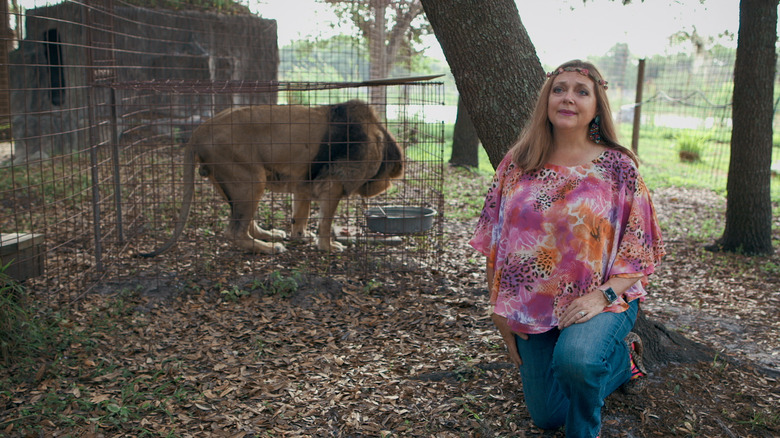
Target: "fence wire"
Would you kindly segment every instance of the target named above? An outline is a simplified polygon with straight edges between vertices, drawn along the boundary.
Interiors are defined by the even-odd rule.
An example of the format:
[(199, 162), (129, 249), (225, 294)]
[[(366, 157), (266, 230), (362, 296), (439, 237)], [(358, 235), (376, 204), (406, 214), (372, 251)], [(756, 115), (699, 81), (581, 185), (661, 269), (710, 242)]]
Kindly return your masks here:
[[(376, 53), (357, 38), (314, 36), (309, 40), (280, 44), (277, 33), (279, 23), (251, 13), (241, 5), (213, 2), (231, 11), (198, 10), (192, 2), (167, 1), (164, 7), (146, 8), (121, 0), (87, 0), (35, 4), (22, 11), (2, 10), (7, 27), (0, 30), (0, 220), (2, 264), (14, 263), (14, 274), (25, 279), (31, 286), (72, 300), (100, 285), (122, 285), (142, 281), (154, 285), (184, 285), (206, 273), (215, 278), (230, 278), (233, 273), (255, 278), (279, 270), (360, 273), (436, 268), (443, 240), (444, 121), (433, 114), (452, 114), (445, 108), (443, 83), (429, 77), (408, 81), (376, 81), (380, 78), (414, 76), (415, 58), (411, 49), (390, 69), (371, 70)], [(311, 111), (355, 98), (368, 102), (405, 151), (404, 175), (394, 187), (372, 198), (344, 198), (333, 218), (333, 235), (346, 251), (317, 251), (313, 242), (282, 241), (288, 250), (285, 254), (249, 254), (224, 236), (231, 226), (231, 206), (207, 179), (196, 176), (192, 212), (177, 245), (157, 258), (140, 258), (136, 255), (158, 248), (174, 231), (184, 192), (183, 149), (195, 129), (223, 111), (249, 106), (257, 108), (298, 105)], [(731, 130), (731, 101), (735, 50), (718, 47), (703, 52), (660, 55), (646, 59), (640, 102), (636, 99), (638, 60), (620, 43), (604, 57), (591, 58), (610, 82), (609, 96), (625, 143), (631, 138), (634, 113), (641, 111), (638, 151), (641, 159), (650, 165), (680, 160), (684, 144), (699, 155), (667, 178), (706, 178), (714, 188), (725, 188)], [(411, 234), (378, 233), (369, 228), (366, 214), (374, 208), (409, 206), (438, 211), (431, 228)], [(288, 193), (265, 193), (255, 216), (261, 227), (291, 231), (293, 199)], [(287, 123), (291, 130), (312, 130), (316, 122)], [(315, 204), (307, 231), (315, 235), (319, 207)], [(357, 7), (357, 2), (342, 2), (340, 7)]]
[[(621, 132), (623, 144), (630, 144), (633, 136), (639, 138), (636, 147), (640, 159), (663, 175), (664, 183), (676, 185), (697, 181), (718, 191), (725, 192), (730, 155), (733, 76), (736, 49), (717, 45), (707, 49), (686, 51), (676, 46), (673, 54), (657, 55), (641, 60), (644, 64), (641, 96), (637, 100), (637, 87), (640, 59), (630, 53), (626, 44), (617, 44), (611, 52), (602, 57), (588, 58), (599, 67), (610, 82), (609, 92), (613, 112)], [(638, 111), (640, 115), (638, 134), (634, 132), (634, 115)], [(780, 117), (775, 111), (774, 125), (780, 128)], [(670, 171), (669, 163), (684, 163)], [(776, 161), (780, 142), (774, 145)], [(780, 90), (776, 88), (776, 100), (780, 95)]]
[[(18, 24), (2, 38), (8, 60), (0, 66), (8, 85), (1, 90), (9, 103), (0, 110), (8, 140), (0, 171), (0, 230), (3, 234), (2, 261), (24, 269), (12, 273), (34, 288), (71, 301), (98, 287), (180, 287), (200, 277), (212, 281), (239, 276), (254, 283), (277, 271), (340, 273), (350, 275), (435, 268), (441, 249), (443, 206), (443, 123), (426, 116), (426, 108), (443, 105), (443, 85), (430, 77), (388, 81), (365, 76), (363, 70), (324, 79), (284, 69), (294, 64), (294, 50), (285, 47), (286, 61), (281, 62), (275, 22), (240, 9), (229, 15), (192, 9), (190, 4), (171, 2), (168, 8), (148, 9), (117, 0), (68, 1), (16, 12), (4, 21)], [(330, 251), (317, 250), (315, 238), (322, 210), (315, 202), (302, 241), (280, 240), (288, 251), (274, 254), (253, 254), (225, 237), (233, 223), (230, 214), (237, 206), (255, 201), (221, 191), (196, 173), (192, 208), (181, 238), (172, 249), (154, 258), (137, 257), (160, 246), (171, 234), (177, 222), (185, 188), (183, 151), (194, 130), (223, 111), (237, 111), (248, 106), (259, 112), (296, 108), (299, 116), (265, 121), (273, 136), (252, 139), (270, 149), (287, 151), (286, 162), (263, 163), (275, 168), (264, 176), (282, 189), (261, 197), (255, 218), (260, 227), (291, 232), (293, 198), (284, 185), (318, 189), (326, 186), (318, 179), (305, 179), (312, 166), (346, 170), (342, 161), (359, 152), (366, 133), (387, 130), (404, 152), (404, 171), (391, 188), (368, 198), (344, 196), (331, 218), (334, 243)], [(314, 166), (302, 151), (317, 150), (331, 121), (332, 106), (354, 99), (366, 102), (378, 116), (377, 122), (352, 122), (352, 115), (344, 115), (351, 139), (342, 140), (345, 157), (321, 157)], [(394, 211), (391, 207), (438, 213), (417, 228), (377, 231), (368, 224), (370, 210)], [(372, 155), (371, 159), (350, 161), (362, 172), (351, 171), (344, 185), (359, 193), (380, 171), (367, 175), (369, 166), (391, 165), (392, 157)], [(353, 43), (328, 46), (328, 68), (367, 56)], [(229, 160), (238, 147), (226, 143), (218, 160), (200, 168), (240, 168)], [(243, 165), (262, 165), (251, 147)], [(308, 144), (293, 144), (303, 131), (313, 133)], [(233, 135), (240, 125), (224, 124), (220, 127)], [(380, 152), (387, 139), (370, 147)], [(255, 187), (258, 181), (244, 181), (246, 186)]]

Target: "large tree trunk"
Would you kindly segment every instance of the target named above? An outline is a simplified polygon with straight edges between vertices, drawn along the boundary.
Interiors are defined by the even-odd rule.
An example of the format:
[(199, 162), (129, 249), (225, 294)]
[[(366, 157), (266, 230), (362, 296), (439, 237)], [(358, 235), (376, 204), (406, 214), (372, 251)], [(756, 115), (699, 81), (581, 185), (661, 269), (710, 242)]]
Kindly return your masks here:
[(450, 164), (457, 166), (478, 167), (479, 163), (478, 154), (480, 141), (475, 128), (461, 97), (459, 95), (458, 104), (457, 115), (453, 133), (452, 151), (451, 155)]
[(522, 24), (514, 0), (487, 0), (478, 2), (471, 0), (422, 0), (423, 7), (455, 78), (458, 90), (465, 103), (478, 134), (494, 168), (498, 165), (508, 149), (516, 139), (532, 112), (534, 103), (544, 79), (544, 72), (529, 37)]
[(776, 61), (777, 15), (778, 0), (740, 0), (740, 21), (735, 66), (732, 117), (733, 122), (730, 161), (727, 186), (728, 199), (724, 234), (714, 247), (729, 251), (741, 251), (748, 254), (769, 254), (773, 252), (771, 235), (772, 213), (770, 189), (773, 121), (773, 91)]
[(645, 364), (653, 371), (660, 366), (671, 362), (680, 363), (692, 363), (712, 360), (716, 352), (711, 348), (691, 340), (676, 331), (667, 329), (662, 323), (647, 318), (640, 306), (640, 310), (633, 331), (643, 339), (644, 353), (643, 357)]

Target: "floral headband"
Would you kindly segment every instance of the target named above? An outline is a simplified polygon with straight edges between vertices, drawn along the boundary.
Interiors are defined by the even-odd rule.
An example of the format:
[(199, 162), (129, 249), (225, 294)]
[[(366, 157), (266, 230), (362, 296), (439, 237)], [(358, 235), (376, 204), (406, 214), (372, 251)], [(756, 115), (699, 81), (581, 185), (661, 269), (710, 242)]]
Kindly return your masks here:
[(549, 72), (545, 75), (549, 78), (565, 72), (575, 72), (579, 73), (584, 76), (589, 77), (605, 89), (608, 89), (608, 82), (602, 79), (597, 79), (591, 75), (589, 69), (576, 67), (561, 67), (556, 70), (552, 72)]

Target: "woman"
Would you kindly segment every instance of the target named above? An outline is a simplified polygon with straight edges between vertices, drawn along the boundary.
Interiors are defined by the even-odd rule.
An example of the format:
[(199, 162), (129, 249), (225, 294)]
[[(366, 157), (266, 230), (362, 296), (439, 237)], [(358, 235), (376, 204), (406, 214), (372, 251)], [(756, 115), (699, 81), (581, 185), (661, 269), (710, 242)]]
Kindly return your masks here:
[(593, 437), (599, 435), (604, 399), (621, 386), (635, 391), (645, 374), (641, 368), (641, 342), (632, 331), (640, 302), (646, 295), (644, 287), (664, 253), (660, 231), (648, 190), (637, 171), (637, 159), (631, 151), (618, 144), (606, 93), (607, 83), (592, 64), (574, 59), (548, 74), (529, 124), (498, 167), (486, 197), (486, 202), (470, 245), (487, 256), (487, 277), (493, 320), (509, 350), (510, 359), (519, 366), (526, 403), (534, 423), (547, 430), (565, 425), (568, 437)]

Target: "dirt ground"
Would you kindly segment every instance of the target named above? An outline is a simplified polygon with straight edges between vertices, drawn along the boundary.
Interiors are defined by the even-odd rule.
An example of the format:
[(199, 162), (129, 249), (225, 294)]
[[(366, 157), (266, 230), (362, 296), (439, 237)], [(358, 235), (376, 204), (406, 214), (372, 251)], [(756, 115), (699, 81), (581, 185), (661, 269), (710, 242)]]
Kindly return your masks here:
[[(465, 244), (476, 223), (472, 221), (447, 221), (446, 251), (435, 269), (423, 272), (382, 274), (358, 278), (299, 275), (294, 289), (269, 291), (267, 273), (246, 272), (239, 263), (222, 266), (218, 279), (203, 271), (186, 278), (179, 276), (167, 286), (138, 277), (137, 281), (106, 285), (88, 297), (67, 321), (90, 340), (69, 344), (56, 363), (43, 363), (36, 377), (0, 392), (0, 436), (79, 436), (382, 437), (397, 436), (442, 437), (564, 437), (564, 431), (543, 431), (532, 424), (525, 407), (518, 373), (507, 361), (504, 349), (488, 317), (482, 258)], [(643, 306), (647, 315), (692, 339), (712, 347), (718, 353), (706, 362), (652, 364), (649, 388), (640, 396), (613, 393), (604, 407), (602, 437), (775, 437), (780, 431), (780, 256), (754, 258), (703, 251), (704, 239), (695, 239), (695, 228), (721, 220), (725, 200), (708, 192), (665, 188), (654, 195), (670, 253), (650, 285), (651, 298)], [(29, 414), (49, 398), (63, 402), (65, 415)], [(25, 427), (18, 418), (36, 419), (38, 428)]]

